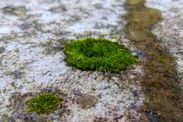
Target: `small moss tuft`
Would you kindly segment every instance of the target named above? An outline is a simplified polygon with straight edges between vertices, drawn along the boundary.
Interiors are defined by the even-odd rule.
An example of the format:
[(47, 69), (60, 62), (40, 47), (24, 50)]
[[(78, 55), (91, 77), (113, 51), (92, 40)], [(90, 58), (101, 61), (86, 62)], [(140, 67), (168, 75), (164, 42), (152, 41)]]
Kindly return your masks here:
[(112, 42), (112, 41), (100, 38), (85, 38), (87, 39), (79, 40), (73, 40), (71, 41), (65, 46), (64, 51), (67, 57), (66, 56), (66, 61), (68, 64), (68, 65), (84, 70), (95, 70), (100, 71), (117, 73), (120, 71), (125, 69), (130, 65), (137, 63), (137, 58), (133, 56), (127, 48), (123, 45), (119, 45), (118, 43)]
[(28, 108), (28, 112), (36, 112), (38, 114), (44, 114), (49, 113), (51, 112), (59, 106), (62, 100), (60, 97), (54, 94), (48, 93), (43, 93), (41, 94), (36, 96), (26, 102)]

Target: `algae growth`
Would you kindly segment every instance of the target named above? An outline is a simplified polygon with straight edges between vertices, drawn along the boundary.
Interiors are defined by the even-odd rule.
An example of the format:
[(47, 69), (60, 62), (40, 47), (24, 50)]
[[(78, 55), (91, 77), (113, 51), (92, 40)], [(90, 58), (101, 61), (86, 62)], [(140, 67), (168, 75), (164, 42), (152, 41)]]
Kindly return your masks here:
[(67, 57), (66, 56), (66, 61), (68, 64), (68, 65), (84, 70), (95, 70), (105, 72), (112, 72), (116, 73), (126, 69), (129, 66), (138, 62), (137, 58), (133, 56), (129, 50), (124, 46), (105, 39), (99, 38), (88, 38), (81, 40), (77, 40), (71, 41), (65, 46), (64, 51)]
[(144, 111), (147, 117), (149, 122), (158, 122), (156, 121), (165, 122), (183, 122), (183, 104), (182, 99), (180, 95), (182, 92), (178, 85), (179, 81), (178, 75), (175, 66), (175, 59), (164, 49), (161, 46), (155, 35), (151, 32), (152, 26), (159, 22), (161, 18), (161, 14), (159, 10), (145, 7), (144, 2), (146, 1), (140, 0), (127, 0), (128, 12), (126, 18), (127, 22), (126, 31), (128, 37), (136, 46), (140, 50), (147, 54), (146, 59), (144, 63), (144, 71), (145, 73), (143, 81), (141, 83), (144, 89), (145, 99), (145, 107)]
[(48, 93), (43, 93), (41, 94), (36, 96), (26, 102), (27, 103), (27, 107), (29, 112), (36, 112), (38, 114), (44, 114), (52, 112), (52, 111), (58, 107), (61, 103), (62, 99), (58, 96), (54, 94)]

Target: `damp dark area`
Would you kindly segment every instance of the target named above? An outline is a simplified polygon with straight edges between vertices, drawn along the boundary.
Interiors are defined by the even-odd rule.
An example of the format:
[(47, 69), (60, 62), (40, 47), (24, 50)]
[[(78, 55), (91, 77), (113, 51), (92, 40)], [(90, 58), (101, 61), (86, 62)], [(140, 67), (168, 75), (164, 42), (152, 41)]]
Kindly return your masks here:
[(144, 69), (144, 75), (143, 79), (141, 83), (145, 97), (145, 101), (142, 113), (144, 114), (143, 121), (156, 122), (183, 122), (183, 89), (179, 85), (180, 81), (175, 65), (175, 59), (165, 48), (161, 46), (160, 40), (157, 39), (156, 35), (152, 33), (153, 26), (157, 24), (161, 19), (161, 11), (153, 8), (149, 8), (145, 6), (145, 0), (127, 0), (126, 5), (127, 12), (126, 17), (125, 15), (127, 23), (125, 31), (128, 39), (130, 39), (132, 42), (138, 49), (146, 54), (144, 63), (142, 62)]

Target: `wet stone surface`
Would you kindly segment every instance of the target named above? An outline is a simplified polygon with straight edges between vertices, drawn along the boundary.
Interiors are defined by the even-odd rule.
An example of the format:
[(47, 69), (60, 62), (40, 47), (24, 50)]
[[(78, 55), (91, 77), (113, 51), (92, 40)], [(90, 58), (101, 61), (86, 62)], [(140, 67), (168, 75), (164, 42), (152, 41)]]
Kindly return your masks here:
[[(183, 90), (181, 86), (182, 82), (177, 72), (176, 63), (176, 59), (170, 54), (171, 50), (167, 50), (171, 47), (166, 46), (162, 43), (161, 38), (157, 39), (156, 35), (151, 31), (152, 27), (159, 22), (161, 18), (161, 14), (158, 9), (150, 8), (146, 7), (142, 2), (137, 0), (136, 2), (140, 3), (136, 5), (133, 4), (134, 1), (129, 0), (128, 2), (129, 8), (128, 6), (127, 21), (128, 22), (126, 31), (129, 39), (131, 39), (138, 49), (146, 53), (145, 59), (147, 59), (143, 62), (144, 68), (144, 76), (142, 82), (142, 86), (144, 87), (145, 101), (144, 99), (145, 112), (148, 120), (153, 122), (160, 121), (164, 121), (169, 122), (174, 121), (178, 122), (179, 121), (183, 121), (182, 114), (183, 113), (182, 108), (183, 99), (182, 99), (181, 95), (183, 92)], [(154, 2), (155, 5), (159, 2)], [(169, 29), (165, 29), (166, 32)], [(180, 38), (180, 34), (179, 36), (176, 38)], [(132, 2), (132, 4), (129, 3)]]

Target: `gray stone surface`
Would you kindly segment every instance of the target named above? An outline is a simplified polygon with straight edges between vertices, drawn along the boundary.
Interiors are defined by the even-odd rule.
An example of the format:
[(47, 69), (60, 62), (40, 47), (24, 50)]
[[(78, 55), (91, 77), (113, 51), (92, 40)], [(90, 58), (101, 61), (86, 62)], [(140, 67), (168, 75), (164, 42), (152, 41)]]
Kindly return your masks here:
[[(104, 120), (111, 122), (115, 121), (126, 122), (130, 121), (129, 117), (139, 121), (140, 115), (138, 112), (142, 104), (143, 98), (139, 81), (142, 74), (142, 67), (138, 65), (130, 68), (126, 71), (122, 72), (118, 75), (114, 75), (97, 72), (88, 72), (77, 70), (67, 66), (64, 60), (65, 56), (62, 50), (66, 42), (72, 39), (83, 38), (88, 36), (97, 37), (103, 37), (127, 45), (131, 50), (135, 50), (128, 40), (123, 40), (124, 35), (123, 28), (126, 22), (120, 17), (126, 13), (123, 6), (125, 1), (113, 0), (50, 0), (15, 0), (0, 0), (0, 45), (1, 49), (0, 58), (0, 121), (12, 121), (21, 122), (34, 121), (39, 122), (43, 121), (64, 122), (90, 122)], [(52, 91), (56, 90), (62, 92), (66, 95), (63, 96), (66, 100), (61, 108), (47, 115), (41, 116), (34, 113), (27, 113), (25, 103), (28, 98), (41, 92), (48, 88)], [(76, 94), (82, 96), (82, 94), (94, 96), (96, 97), (95, 103), (87, 109), (83, 109), (75, 100)], [(73, 90), (78, 90), (81, 92), (73, 92)], [(85, 97), (86, 101), (89, 98)]]
[[(68, 67), (64, 60), (65, 56), (62, 50), (64, 46), (69, 40), (74, 39), (83, 38), (88, 36), (97, 37), (103, 37), (126, 45), (132, 51), (134, 55), (143, 59), (144, 54), (135, 49), (129, 40), (125, 40), (124, 27), (126, 23), (123, 17), (125, 14), (124, 1), (114, 0), (38, 0), (7, 0), (1, 0), (0, 3), (0, 87), (0, 121), (6, 122), (7, 121), (26, 122), (30, 121), (41, 122), (49, 121), (58, 122), (94, 122), (104, 121), (111, 122), (120, 121), (118, 122), (140, 121), (140, 110), (143, 103), (143, 96), (139, 82), (143, 73), (143, 67), (139, 65), (130, 68), (126, 71), (122, 72), (118, 75), (96, 72), (82, 71)], [(147, 0), (147, 6), (154, 7), (162, 11), (162, 21), (154, 27), (154, 32), (161, 41), (162, 45), (166, 47), (177, 59), (177, 67), (182, 78), (183, 78), (183, 22), (183, 0)], [(27, 113), (25, 103), (27, 99), (46, 90), (47, 91), (59, 93), (64, 99), (62, 106), (54, 112), (44, 116), (40, 116), (34, 113)], [(84, 109), (78, 104), (77, 98), (82, 98), (83, 95), (88, 95), (95, 96), (97, 100), (95, 106)]]

